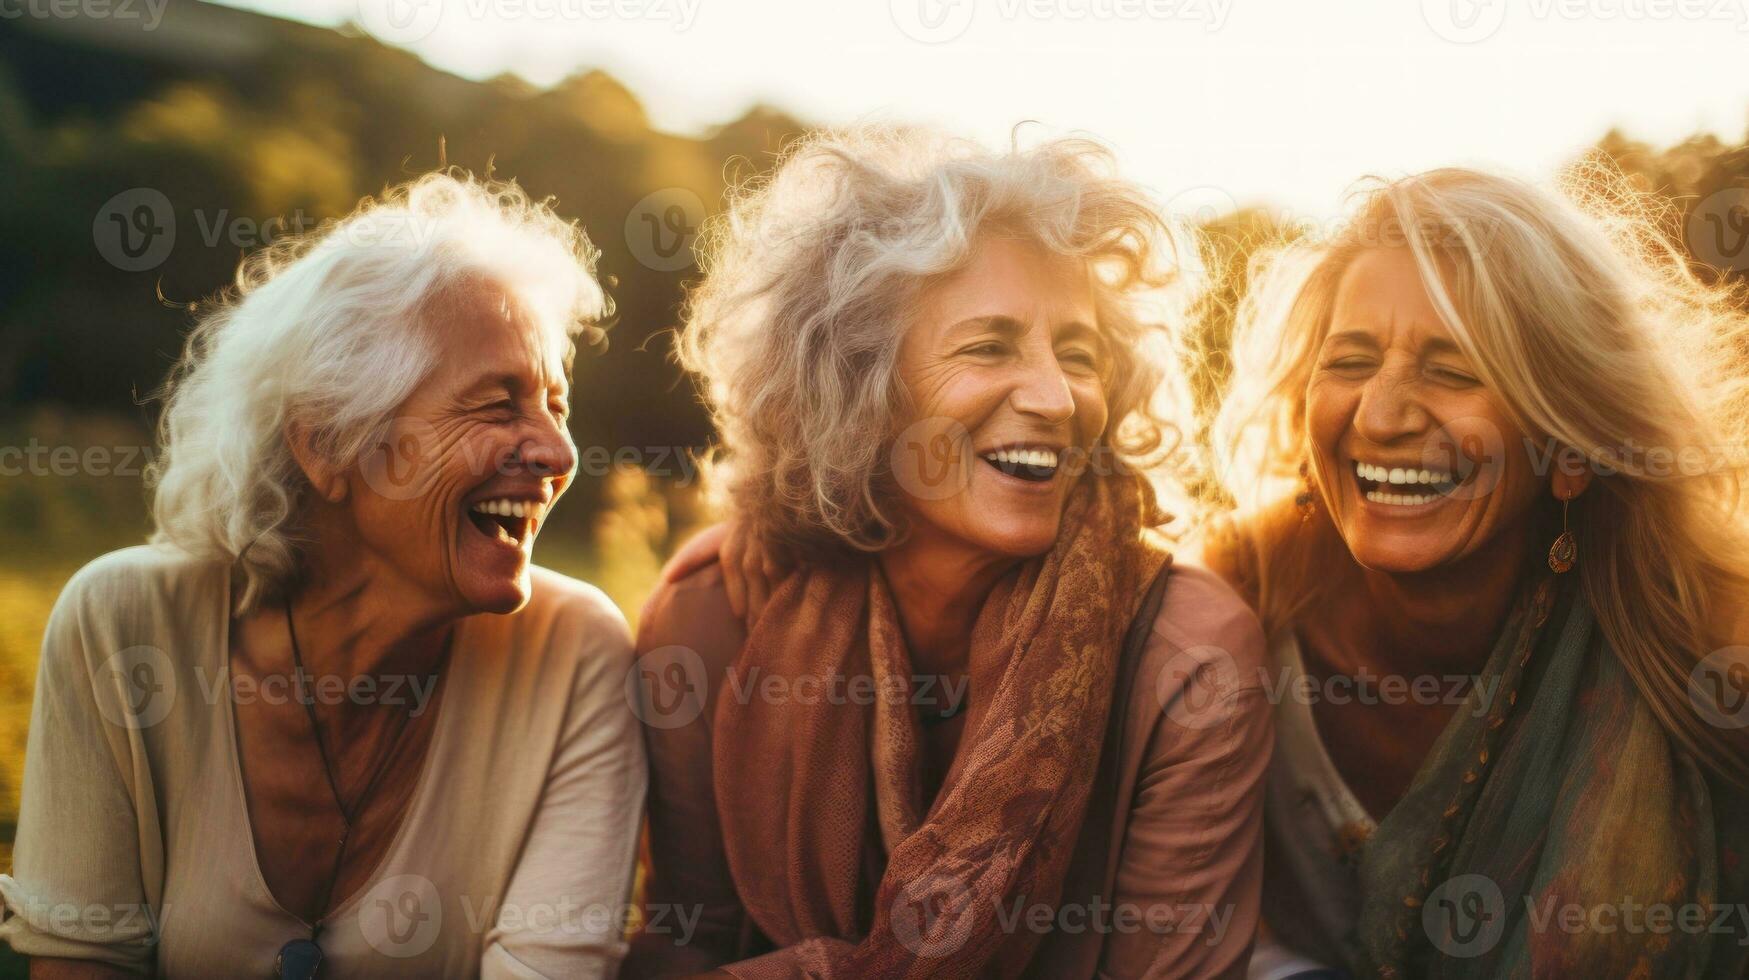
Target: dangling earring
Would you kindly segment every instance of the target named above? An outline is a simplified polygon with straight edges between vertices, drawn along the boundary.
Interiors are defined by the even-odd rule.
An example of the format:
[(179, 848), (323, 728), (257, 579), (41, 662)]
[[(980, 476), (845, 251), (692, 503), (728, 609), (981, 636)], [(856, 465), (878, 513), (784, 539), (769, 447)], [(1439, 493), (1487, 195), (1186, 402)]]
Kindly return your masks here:
[(1300, 516), (1302, 523), (1309, 522), (1316, 511), (1315, 498), (1310, 482), (1308, 462), (1303, 459), (1298, 469), (1302, 487), (1295, 497), (1295, 504)]
[(1575, 540), (1568, 526), (1568, 507), (1571, 499), (1571, 495), (1563, 497), (1563, 529), (1550, 548), (1548, 555), (1548, 565), (1554, 573), (1561, 574), (1570, 571), (1577, 559), (1577, 549)]

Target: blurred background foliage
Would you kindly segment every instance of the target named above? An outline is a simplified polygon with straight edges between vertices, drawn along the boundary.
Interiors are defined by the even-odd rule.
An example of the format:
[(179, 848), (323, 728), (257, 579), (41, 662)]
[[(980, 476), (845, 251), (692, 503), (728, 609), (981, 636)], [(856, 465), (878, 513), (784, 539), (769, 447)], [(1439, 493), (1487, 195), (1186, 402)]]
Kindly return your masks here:
[[(667, 354), (684, 287), (697, 268), (654, 268), (638, 261), (636, 209), (649, 194), (683, 189), (714, 211), (730, 181), (767, 168), (775, 152), (806, 127), (777, 109), (762, 106), (695, 137), (653, 130), (635, 95), (606, 73), (588, 70), (544, 90), (507, 75), (480, 84), (446, 74), (355, 29), (328, 30), (200, 3), (176, 3), (152, 33), (110, 21), (13, 18), (0, 26), (0, 447), (107, 447), (108, 467), (0, 475), (0, 867), (7, 866), (41, 626), (59, 587), (75, 568), (104, 551), (140, 541), (147, 527), (139, 472), (150, 446), (154, 406), (145, 400), (177, 356), (192, 303), (224, 287), (269, 220), (280, 216), (308, 227), (345, 214), (364, 196), (446, 163), (515, 179), (535, 196), (553, 196), (603, 250), (600, 269), (618, 308), (607, 351), (578, 356), (572, 428), (580, 448), (630, 449), (667, 467), (662, 475), (624, 464), (583, 477), (540, 540), (539, 561), (602, 584), (633, 618), (666, 553), (706, 516), (699, 489), (674, 462), (673, 449), (706, 446), (708, 420)], [(1666, 196), (1680, 217), (1716, 191), (1749, 187), (1749, 145), (1701, 136), (1661, 149), (1612, 131), (1596, 144), (1645, 190)], [(1249, 259), (1258, 247), (1297, 233), (1267, 208), (1250, 208), (1204, 221), (1202, 246), (1216, 286), (1192, 308), (1200, 348), (1224, 350)], [(162, 265), (135, 273), (116, 268), (94, 246), (94, 220), (114, 195), (141, 186), (164, 192), (175, 213), (177, 241)], [(1227, 363), (1218, 356), (1193, 366), (1189, 387), (1204, 408), (1226, 379)]]

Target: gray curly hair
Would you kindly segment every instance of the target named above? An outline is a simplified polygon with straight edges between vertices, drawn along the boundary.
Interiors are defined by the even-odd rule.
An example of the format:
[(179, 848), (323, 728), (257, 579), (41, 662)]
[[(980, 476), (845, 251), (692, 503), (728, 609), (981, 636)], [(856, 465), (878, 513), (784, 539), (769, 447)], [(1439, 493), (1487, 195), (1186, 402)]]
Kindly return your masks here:
[(1146, 321), (1141, 298), (1170, 284), (1165, 258), (1174, 254), (1169, 226), (1143, 190), (1117, 175), (1111, 152), (1089, 139), (1064, 138), (1002, 152), (916, 128), (875, 126), (812, 135), (788, 149), (771, 176), (736, 189), (725, 212), (708, 223), (700, 236), (705, 276), (689, 296), (677, 346), (680, 364), (699, 377), (722, 442), (713, 473), (738, 516), (773, 545), (802, 553), (882, 550), (903, 537), (889, 452), (911, 410), (895, 364), (904, 326), (924, 289), (966, 264), (982, 235), (1008, 236), (1086, 263), (1094, 284), (1099, 324), (1112, 353), (1105, 384), (1112, 422), (1102, 440), (1122, 460), (1135, 461), (1161, 448), (1166, 423), (1149, 408), (1162, 371), (1144, 352), (1146, 336), (1164, 325)]

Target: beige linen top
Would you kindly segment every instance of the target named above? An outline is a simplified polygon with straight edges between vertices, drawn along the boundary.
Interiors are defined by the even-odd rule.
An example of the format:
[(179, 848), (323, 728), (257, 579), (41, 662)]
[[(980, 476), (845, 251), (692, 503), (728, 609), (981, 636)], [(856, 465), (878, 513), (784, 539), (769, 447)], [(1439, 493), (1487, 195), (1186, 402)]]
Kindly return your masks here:
[[(281, 946), (309, 928), (277, 904), (258, 869), (239, 766), (228, 665), (230, 570), (163, 549), (137, 546), (102, 557), (75, 575), (57, 602), (46, 631), (30, 731), (13, 874), (0, 877), (0, 937), (24, 955), (94, 960), (173, 977), (268, 977)], [(325, 977), (387, 976), (594, 977), (613, 975), (625, 950), (622, 928), (631, 882), (646, 774), (638, 724), (623, 693), (632, 646), (625, 619), (597, 588), (536, 567), (530, 602), (517, 614), (470, 616), (457, 627), (429, 749), (401, 825), (367, 884), (336, 907), (321, 933)]]

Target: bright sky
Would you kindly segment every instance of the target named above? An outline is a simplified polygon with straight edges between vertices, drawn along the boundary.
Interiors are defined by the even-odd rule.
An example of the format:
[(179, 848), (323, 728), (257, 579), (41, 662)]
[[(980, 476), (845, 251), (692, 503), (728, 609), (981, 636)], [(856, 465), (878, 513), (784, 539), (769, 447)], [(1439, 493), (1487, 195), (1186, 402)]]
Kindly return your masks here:
[(1084, 131), (1116, 147), (1128, 172), (1183, 210), (1264, 202), (1308, 219), (1334, 213), (1346, 188), (1363, 173), (1394, 175), (1446, 164), (1485, 165), (1531, 177), (1546, 174), (1615, 125), (1661, 145), (1702, 129), (1741, 140), (1749, 118), (1749, 0), (826, 0), (229, 0), (233, 5), (332, 26), (350, 19), (445, 70), (476, 79), (511, 70), (537, 84), (550, 84), (579, 69), (602, 67), (629, 85), (661, 128), (686, 134), (733, 118), (758, 101), (777, 105), (806, 120), (835, 123), (868, 118), (926, 121), (997, 143), (1017, 120), (1038, 120), (1051, 132)]

